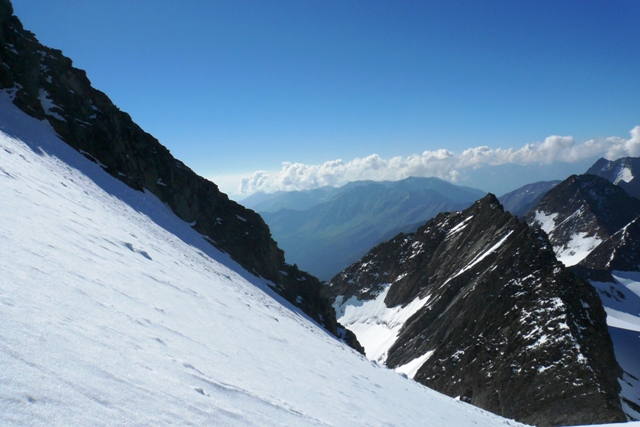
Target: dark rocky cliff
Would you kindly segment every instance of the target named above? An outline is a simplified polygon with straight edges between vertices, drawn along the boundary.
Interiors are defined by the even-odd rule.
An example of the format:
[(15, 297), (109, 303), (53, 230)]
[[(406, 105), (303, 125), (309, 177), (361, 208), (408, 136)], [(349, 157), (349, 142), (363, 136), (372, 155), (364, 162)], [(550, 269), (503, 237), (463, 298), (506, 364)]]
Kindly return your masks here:
[(622, 271), (640, 271), (640, 215), (638, 217), (625, 226), (596, 248), (579, 264), (589, 269), (611, 271), (617, 270)]
[(602, 304), (594, 288), (567, 270), (556, 259), (546, 235), (504, 211), (494, 195), (489, 195), (464, 211), (438, 215), (413, 234), (402, 234), (376, 247), (362, 259), (335, 277), (325, 291), (336, 301), (339, 312), (344, 313), (345, 305), (361, 306), (363, 301), (374, 300), (388, 286), (384, 303), (389, 308), (407, 307), (419, 300), (424, 304), (403, 325), (386, 355), (385, 364), (392, 368), (404, 366), (422, 356), (427, 357), (415, 374), (414, 379), (443, 393), (454, 396), (500, 415), (536, 425), (569, 425), (625, 421), (618, 396), (620, 369), (615, 358)]
[(100, 166), (113, 177), (140, 191), (148, 190), (169, 206), (178, 217), (190, 223), (216, 247), (227, 253), (248, 271), (272, 281), (276, 290), (283, 296), (333, 333), (338, 335), (338, 328), (332, 306), (320, 296), (321, 284), (316, 278), (285, 263), (283, 253), (272, 238), (269, 229), (259, 215), (229, 199), (215, 184), (199, 176), (178, 160), (152, 136), (136, 125), (128, 114), (119, 110), (105, 94), (93, 88), (85, 72), (73, 67), (71, 60), (63, 55), (61, 51), (41, 45), (32, 33), (24, 29), (8, 0), (0, 0), (0, 87), (10, 94), (19, 108), (35, 118), (48, 121), (63, 140)]

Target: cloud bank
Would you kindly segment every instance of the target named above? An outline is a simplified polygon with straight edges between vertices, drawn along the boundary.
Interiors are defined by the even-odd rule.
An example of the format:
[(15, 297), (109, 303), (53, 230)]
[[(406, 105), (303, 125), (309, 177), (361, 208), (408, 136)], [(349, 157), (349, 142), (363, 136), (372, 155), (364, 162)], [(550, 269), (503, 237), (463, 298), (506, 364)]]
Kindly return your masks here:
[(281, 170), (273, 172), (259, 171), (241, 178), (239, 193), (250, 194), (260, 191), (265, 192), (301, 190), (308, 190), (325, 186), (339, 186), (351, 181), (362, 180), (400, 180), (410, 176), (429, 177), (433, 176), (453, 182), (457, 181), (462, 170), (488, 165), (494, 166), (512, 163), (521, 165), (534, 164), (550, 164), (556, 162), (573, 163), (593, 157), (600, 156), (612, 160), (627, 156), (640, 157), (640, 125), (630, 131), (630, 138), (611, 137), (599, 140), (594, 139), (577, 144), (572, 136), (549, 136), (544, 141), (528, 144), (518, 149), (495, 149), (485, 146), (467, 149), (460, 154), (444, 149), (429, 151), (406, 157), (396, 157), (386, 160), (375, 154), (362, 158), (356, 158), (348, 162), (339, 159), (329, 161), (319, 165), (284, 162)]

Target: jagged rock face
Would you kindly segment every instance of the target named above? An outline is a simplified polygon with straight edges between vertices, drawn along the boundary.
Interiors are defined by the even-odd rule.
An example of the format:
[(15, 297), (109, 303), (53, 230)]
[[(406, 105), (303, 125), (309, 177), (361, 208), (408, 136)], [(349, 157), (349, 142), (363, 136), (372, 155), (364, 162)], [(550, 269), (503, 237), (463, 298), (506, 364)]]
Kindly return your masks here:
[(585, 173), (599, 176), (606, 179), (614, 184), (619, 186), (625, 190), (628, 194), (636, 198), (640, 198), (640, 179), (635, 178), (640, 175), (640, 158), (636, 157), (624, 157), (614, 161), (610, 161), (603, 158), (600, 159)]
[[(353, 330), (370, 358), (374, 358), (432, 388), (501, 415), (534, 425), (564, 425), (625, 421), (618, 398), (620, 369), (615, 359), (602, 305), (594, 289), (564, 268), (557, 260), (545, 235), (505, 212), (493, 195), (489, 195), (464, 211), (438, 215), (413, 234), (403, 234), (376, 247), (362, 259), (335, 277), (325, 290), (334, 300), (340, 323)], [(385, 328), (389, 331), (386, 341), (380, 331)]]
[(530, 210), (537, 205), (541, 198), (551, 189), (561, 182), (559, 181), (541, 181), (532, 184), (528, 184), (513, 191), (505, 194), (498, 198), (505, 210), (516, 216), (520, 216), (525, 214)]
[(640, 271), (640, 216), (621, 229), (591, 252), (584, 260), (580, 262), (580, 265), (590, 269), (612, 271)]
[(64, 141), (101, 166), (108, 173), (135, 189), (152, 193), (165, 203), (183, 220), (190, 223), (215, 246), (228, 254), (247, 270), (272, 281), (279, 293), (334, 333), (338, 333), (332, 306), (320, 296), (321, 284), (317, 279), (285, 263), (283, 253), (272, 238), (269, 229), (259, 215), (229, 199), (215, 184), (199, 176), (178, 160), (152, 136), (135, 124), (129, 115), (119, 110), (105, 94), (93, 88), (84, 71), (74, 68), (70, 59), (62, 55), (61, 51), (42, 46), (32, 33), (23, 29), (8, 0), (0, 0), (0, 50), (2, 62), (0, 69), (0, 87), (12, 97), (16, 105), (31, 116), (48, 121)]
[(638, 331), (640, 307), (640, 215), (602, 243), (574, 268), (576, 273), (589, 280), (598, 292), (608, 314), (607, 320), (612, 338), (617, 359), (624, 372), (619, 381), (622, 387), (620, 394), (623, 409), (629, 419), (636, 421), (640, 419), (640, 366), (638, 355), (640, 351), (640, 335)]
[[(640, 277), (637, 273), (640, 269), (640, 212), (637, 200), (630, 196), (618, 185), (633, 174), (622, 165), (629, 165), (630, 159), (625, 162), (611, 162), (601, 159), (589, 171), (593, 172), (598, 169), (606, 172), (604, 178), (588, 175), (570, 178), (551, 191), (529, 215), (528, 220), (534, 218), (538, 224), (548, 231), (555, 246), (556, 252), (577, 263), (570, 268), (573, 272), (590, 283), (596, 290), (607, 312), (607, 321), (617, 360), (624, 372), (619, 381), (621, 386), (620, 397), (625, 414), (631, 420), (640, 418), (640, 369), (637, 356), (640, 352), (640, 342), (637, 331), (640, 298), (637, 291)], [(561, 238), (563, 233), (567, 234), (572, 230), (576, 230), (573, 241)], [(574, 249), (580, 256), (568, 252), (567, 247)]]
[(631, 197), (622, 189), (603, 178), (593, 175), (573, 175), (549, 191), (541, 200), (539, 204), (524, 216), (529, 225), (543, 229), (548, 235), (558, 259), (568, 266), (577, 264), (601, 243), (640, 214), (640, 200)]

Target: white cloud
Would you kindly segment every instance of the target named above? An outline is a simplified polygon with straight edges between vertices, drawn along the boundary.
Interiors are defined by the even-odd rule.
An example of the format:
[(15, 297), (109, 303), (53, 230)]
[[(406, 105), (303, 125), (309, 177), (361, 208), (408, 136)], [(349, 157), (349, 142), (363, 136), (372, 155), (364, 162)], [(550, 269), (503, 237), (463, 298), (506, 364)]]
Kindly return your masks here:
[(329, 161), (319, 165), (284, 162), (280, 171), (259, 171), (241, 177), (238, 194), (251, 194), (258, 191), (268, 192), (312, 189), (324, 186), (339, 186), (351, 181), (362, 180), (398, 180), (413, 176), (432, 176), (454, 182), (458, 179), (462, 170), (483, 165), (522, 164), (550, 164), (556, 162), (574, 163), (591, 157), (602, 156), (612, 160), (626, 156), (640, 156), (640, 126), (636, 126), (630, 133), (631, 139), (615, 137), (578, 143), (570, 136), (549, 136), (544, 141), (528, 144), (521, 148), (495, 149), (486, 146), (467, 149), (460, 154), (443, 149), (411, 155), (405, 158), (396, 157), (386, 160), (375, 154), (362, 158), (356, 158), (348, 162), (339, 159)]

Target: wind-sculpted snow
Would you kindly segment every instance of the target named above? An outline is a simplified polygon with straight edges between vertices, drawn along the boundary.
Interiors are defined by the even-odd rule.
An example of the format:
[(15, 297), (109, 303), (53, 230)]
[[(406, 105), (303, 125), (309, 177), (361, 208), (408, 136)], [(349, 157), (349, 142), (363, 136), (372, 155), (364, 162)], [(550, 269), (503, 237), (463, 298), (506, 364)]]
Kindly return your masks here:
[(46, 124), (22, 114), (2, 95), (0, 105), (0, 426), (140, 425), (299, 426), (481, 426), (518, 425), (471, 406), (445, 397), (366, 360), (273, 293), (265, 282), (241, 269), (236, 263), (208, 243), (153, 195), (132, 190), (59, 140)]

